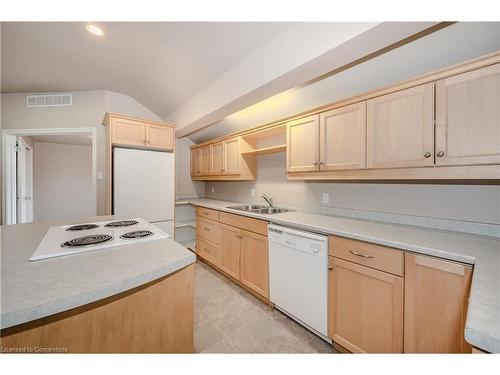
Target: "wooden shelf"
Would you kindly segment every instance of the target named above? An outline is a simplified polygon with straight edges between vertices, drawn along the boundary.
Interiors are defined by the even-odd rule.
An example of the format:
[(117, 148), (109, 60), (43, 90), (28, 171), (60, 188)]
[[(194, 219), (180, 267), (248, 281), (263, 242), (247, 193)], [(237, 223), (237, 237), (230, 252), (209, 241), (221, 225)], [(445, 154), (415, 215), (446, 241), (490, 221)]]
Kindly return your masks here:
[(244, 152), (243, 155), (255, 155), (255, 156), (267, 154), (277, 153), (286, 151), (286, 145), (276, 145), (278, 146), (273, 146), (259, 149), (251, 150), (253, 151)]
[(285, 135), (286, 130), (286, 126), (285, 124), (281, 124), (281, 125), (268, 128), (261, 130), (259, 130), (253, 131), (247, 134), (244, 134), (242, 137), (249, 142), (253, 142), (262, 139), (281, 135)]

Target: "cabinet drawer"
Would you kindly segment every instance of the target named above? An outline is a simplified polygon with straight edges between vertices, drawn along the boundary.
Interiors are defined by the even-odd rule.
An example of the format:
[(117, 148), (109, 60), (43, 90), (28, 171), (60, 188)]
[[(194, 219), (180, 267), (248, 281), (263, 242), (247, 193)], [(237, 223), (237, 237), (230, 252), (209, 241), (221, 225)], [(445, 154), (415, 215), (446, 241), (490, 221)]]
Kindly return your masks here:
[(201, 219), (203, 218), (198, 217), (197, 222), (196, 230), (197, 232), (197, 236), (201, 237), (212, 242), (216, 244), (220, 244), (220, 239), (221, 235), (219, 223), (211, 220)]
[(372, 268), (400, 276), (404, 276), (404, 252), (399, 250), (383, 246), (346, 238), (334, 236), (329, 236), (329, 255), (343, 259)]
[(201, 217), (217, 221), (219, 221), (219, 211), (214, 210), (206, 208), (201, 207), (197, 207), (196, 210), (196, 215), (200, 216)]
[(224, 212), (220, 212), (220, 222), (252, 232), (266, 236), (269, 234), (267, 232), (268, 228), (268, 222), (263, 220), (256, 219)]
[(202, 238), (197, 238), (197, 244), (196, 251), (199, 256), (216, 265), (220, 265), (221, 253), (220, 245), (212, 244)]

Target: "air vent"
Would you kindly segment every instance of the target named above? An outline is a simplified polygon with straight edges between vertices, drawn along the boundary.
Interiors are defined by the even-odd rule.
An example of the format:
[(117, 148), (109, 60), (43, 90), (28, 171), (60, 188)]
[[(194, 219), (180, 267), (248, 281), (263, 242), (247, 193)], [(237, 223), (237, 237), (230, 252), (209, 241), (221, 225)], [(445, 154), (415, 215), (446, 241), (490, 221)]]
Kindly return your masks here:
[(72, 94), (60, 94), (58, 95), (27, 95), (27, 107), (37, 107), (68, 106), (72, 106)]

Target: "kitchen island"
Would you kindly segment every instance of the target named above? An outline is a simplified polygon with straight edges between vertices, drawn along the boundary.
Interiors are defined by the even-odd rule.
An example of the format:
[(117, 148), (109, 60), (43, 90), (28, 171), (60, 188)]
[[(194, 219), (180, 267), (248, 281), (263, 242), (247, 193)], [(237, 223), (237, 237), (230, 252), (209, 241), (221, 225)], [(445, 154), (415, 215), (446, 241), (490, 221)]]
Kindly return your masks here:
[(1, 352), (47, 352), (184, 353), (193, 351), (193, 264), (196, 258), (194, 254), (171, 239), (156, 240), (38, 261), (30, 262), (30, 257), (49, 228), (56, 225), (92, 222), (118, 219), (111, 216), (59, 222), (2, 226), (1, 283)]

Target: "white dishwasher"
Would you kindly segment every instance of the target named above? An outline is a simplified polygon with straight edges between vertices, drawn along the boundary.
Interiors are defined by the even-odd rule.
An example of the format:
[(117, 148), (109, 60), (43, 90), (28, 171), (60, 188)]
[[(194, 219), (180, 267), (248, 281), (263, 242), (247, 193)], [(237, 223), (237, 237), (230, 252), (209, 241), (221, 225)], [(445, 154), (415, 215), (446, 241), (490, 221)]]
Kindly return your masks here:
[(280, 310), (318, 334), (324, 339), (330, 341), (327, 337), (327, 326), (328, 316), (327, 311), (328, 289), (328, 237), (326, 236), (271, 224), (268, 229), (269, 249), (269, 266), (270, 300)]

